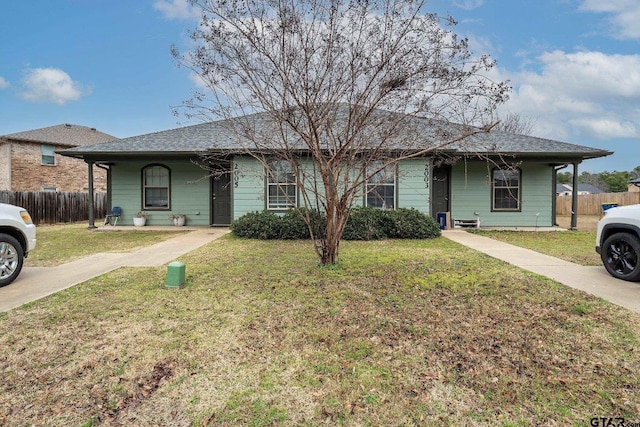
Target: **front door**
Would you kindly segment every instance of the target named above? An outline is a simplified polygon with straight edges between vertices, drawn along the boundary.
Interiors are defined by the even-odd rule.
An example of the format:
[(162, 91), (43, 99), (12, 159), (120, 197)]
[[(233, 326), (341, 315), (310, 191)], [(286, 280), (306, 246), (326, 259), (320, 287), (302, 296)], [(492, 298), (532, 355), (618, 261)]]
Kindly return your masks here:
[(228, 172), (219, 174), (211, 178), (212, 216), (212, 225), (231, 225), (231, 184), (230, 170), (226, 170)]
[(438, 166), (433, 169), (432, 184), (432, 192), (431, 211), (432, 217), (436, 218), (436, 214), (440, 212), (448, 212), (450, 209), (450, 205), (449, 201), (450, 197), (450, 188), (449, 184), (450, 170), (451, 170), (450, 166)]

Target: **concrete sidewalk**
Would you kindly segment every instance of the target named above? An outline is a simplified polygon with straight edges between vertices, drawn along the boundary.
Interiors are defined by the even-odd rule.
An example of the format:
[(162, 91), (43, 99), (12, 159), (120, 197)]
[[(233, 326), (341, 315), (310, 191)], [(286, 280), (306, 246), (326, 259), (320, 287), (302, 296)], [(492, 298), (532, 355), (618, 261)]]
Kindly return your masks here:
[[(153, 245), (132, 252), (112, 253), (99, 253), (55, 267), (25, 267), (20, 276), (14, 283), (0, 289), (0, 311), (7, 311), (28, 302), (39, 299), (88, 280), (123, 266), (161, 266), (229, 232), (227, 228), (200, 228)], [(631, 310), (640, 313), (640, 283), (625, 282), (611, 277), (602, 266), (582, 266), (540, 253), (460, 230), (447, 230), (442, 232), (444, 237), (468, 247), (527, 270), (550, 278), (558, 282), (594, 295)]]
[(461, 230), (444, 230), (442, 236), (468, 247), (532, 272), (548, 277), (560, 283), (604, 299), (640, 314), (640, 282), (636, 283), (616, 279), (609, 275), (603, 266), (583, 266), (499, 241)]
[(0, 288), (0, 312), (8, 311), (25, 303), (36, 300), (121, 267), (128, 266), (159, 266), (168, 263), (185, 254), (216, 239), (229, 232), (228, 228), (199, 228), (144, 248), (129, 252), (109, 253), (100, 253), (92, 255), (55, 267), (24, 267), (19, 277), (10, 285)]

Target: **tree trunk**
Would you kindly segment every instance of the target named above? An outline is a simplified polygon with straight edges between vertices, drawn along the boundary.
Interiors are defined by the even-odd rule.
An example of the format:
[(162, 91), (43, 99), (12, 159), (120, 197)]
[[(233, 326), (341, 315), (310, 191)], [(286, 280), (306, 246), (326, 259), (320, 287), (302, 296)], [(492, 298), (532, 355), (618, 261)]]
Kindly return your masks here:
[(321, 260), (322, 265), (327, 265), (336, 264), (338, 260), (338, 256), (339, 248), (340, 238), (339, 234), (335, 230), (335, 226), (331, 225), (328, 222), (326, 232), (328, 233), (323, 241), (322, 249)]
[(347, 213), (343, 211), (338, 207), (338, 203), (334, 201), (330, 201), (327, 206), (326, 213), (327, 217), (327, 221), (325, 237), (322, 241), (322, 248), (320, 256), (321, 264), (326, 265), (336, 264), (338, 261), (339, 247), (340, 241), (346, 220)]

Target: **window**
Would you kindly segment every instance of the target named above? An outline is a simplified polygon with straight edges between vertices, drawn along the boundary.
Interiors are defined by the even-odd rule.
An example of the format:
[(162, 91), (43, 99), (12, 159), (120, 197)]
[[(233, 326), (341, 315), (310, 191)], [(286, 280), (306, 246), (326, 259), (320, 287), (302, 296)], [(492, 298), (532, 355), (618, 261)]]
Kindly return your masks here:
[(170, 171), (167, 167), (160, 165), (150, 165), (142, 169), (143, 181), (143, 209), (170, 210)]
[(268, 175), (267, 192), (267, 208), (270, 210), (286, 210), (297, 206), (297, 194), (296, 177), (289, 162), (285, 161), (274, 161), (269, 164), (270, 170), (267, 174)]
[(367, 169), (367, 175), (374, 173), (367, 181), (366, 188), (366, 206), (382, 209), (395, 209), (395, 198), (396, 180), (395, 165), (389, 165), (375, 173), (382, 165), (379, 163), (371, 163)]
[(57, 192), (57, 188), (55, 187), (43, 187), (43, 192)]
[(41, 161), (42, 165), (55, 165), (55, 151), (54, 153), (55, 148), (54, 146), (46, 145), (41, 145)]
[(492, 172), (492, 186), (493, 200), (492, 211), (520, 211), (520, 169), (494, 169)]

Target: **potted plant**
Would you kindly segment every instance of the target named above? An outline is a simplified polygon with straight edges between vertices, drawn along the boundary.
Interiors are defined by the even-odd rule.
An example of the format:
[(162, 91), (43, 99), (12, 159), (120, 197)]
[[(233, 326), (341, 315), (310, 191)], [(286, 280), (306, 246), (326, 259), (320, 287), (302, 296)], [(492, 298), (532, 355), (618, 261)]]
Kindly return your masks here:
[(187, 218), (185, 214), (173, 214), (169, 216), (175, 226), (184, 226)]
[(151, 215), (145, 212), (139, 211), (138, 213), (134, 215), (133, 219), (134, 225), (138, 227), (145, 226), (147, 218)]

